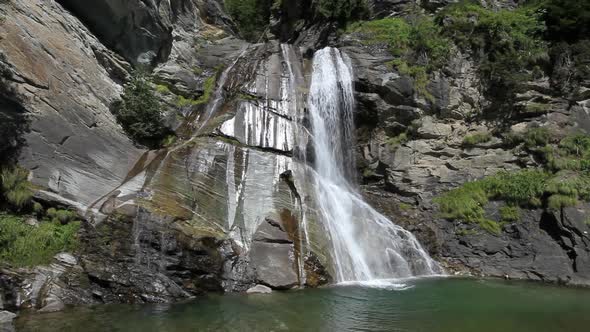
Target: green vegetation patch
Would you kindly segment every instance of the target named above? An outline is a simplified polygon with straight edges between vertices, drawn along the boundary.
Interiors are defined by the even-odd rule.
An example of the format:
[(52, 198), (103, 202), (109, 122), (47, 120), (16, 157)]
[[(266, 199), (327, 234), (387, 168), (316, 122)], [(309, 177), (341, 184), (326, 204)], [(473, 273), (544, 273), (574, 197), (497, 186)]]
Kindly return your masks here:
[[(481, 76), (489, 85), (489, 92), (501, 96), (515, 91), (517, 84), (531, 77), (533, 70), (548, 60), (547, 43), (543, 39), (546, 28), (539, 7), (530, 5), (521, 6), (516, 9), (487, 9), (472, 1), (463, 1), (446, 7), (433, 18), (418, 13), (402, 18), (387, 18), (354, 24), (349, 27), (349, 32), (361, 33), (366, 36), (362, 43), (369, 44), (381, 43), (387, 45), (391, 54), (396, 57), (391, 63), (400, 73), (414, 78), (417, 92), (432, 101), (432, 96), (427, 90), (430, 74), (446, 65), (453, 43), (466, 53), (472, 54), (477, 61)], [(533, 105), (524, 111), (539, 113), (548, 111), (545, 105)]]
[(510, 91), (520, 82), (531, 77), (529, 69), (548, 58), (547, 49), (547, 43), (542, 39), (546, 29), (541, 13), (536, 6), (526, 5), (513, 9), (503, 9), (497, 10), (487, 9), (476, 3), (469, 1), (464, 1), (457, 4), (448, 6), (437, 14), (436, 22), (444, 26), (443, 35), (451, 39), (462, 49), (478, 57), (481, 75), (494, 86)]
[(543, 11), (543, 16), (547, 24), (547, 37), (551, 40), (574, 42), (583, 38), (587, 38), (590, 33), (590, 1), (574, 0), (538, 0)]
[(506, 201), (511, 206), (538, 206), (541, 202), (541, 198), (544, 192), (545, 183), (550, 175), (541, 170), (523, 170), (516, 172), (501, 172), (493, 176), (487, 177), (481, 180), (465, 183), (460, 187), (450, 191), (435, 199), (439, 206), (443, 217), (447, 219), (460, 220), (471, 223), (477, 223), (483, 228), (493, 233), (499, 233), (501, 228), (498, 223), (485, 217), (484, 207), (490, 199)]
[(516, 206), (510, 206), (508, 205), (503, 207), (499, 209), (501, 221), (506, 222), (516, 222), (520, 220), (520, 208)]
[(64, 225), (57, 223), (46, 221), (40, 223), (38, 227), (30, 226), (24, 223), (24, 218), (12, 215), (0, 214), (0, 262), (18, 267), (28, 267), (50, 263), (54, 255), (63, 251), (72, 251), (76, 249), (78, 245), (77, 233), (80, 226), (80, 222), (74, 222)]
[(19, 167), (11, 167), (0, 170), (0, 197), (4, 197), (7, 203), (15, 210), (20, 210), (28, 206), (31, 202), (33, 194), (30, 183), (28, 180), (29, 171), (26, 170)]
[(548, 146), (544, 148), (545, 158), (550, 168), (555, 171), (565, 170), (582, 171), (590, 171), (590, 136), (579, 134), (566, 137), (556, 147), (552, 146)]
[(409, 135), (405, 132), (394, 137), (390, 137), (386, 140), (386, 144), (391, 148), (396, 149), (400, 146), (405, 143), (409, 140), (408, 136)]
[(69, 210), (57, 209), (53, 208), (49, 208), (46, 212), (46, 216), (54, 223), (59, 223), (63, 225), (68, 224), (68, 223), (73, 221), (77, 218), (77, 214), (73, 211)]
[(439, 69), (446, 63), (450, 49), (450, 40), (443, 35), (441, 27), (429, 16), (417, 15), (405, 18), (389, 18), (357, 23), (350, 26), (348, 31), (361, 34), (367, 37), (362, 42), (368, 45), (375, 44), (386, 44), (389, 50), (396, 58), (391, 63), (400, 73), (414, 78), (417, 91), (426, 97), (432, 98), (426, 88), (429, 81), (429, 74), (433, 71)]
[(155, 94), (148, 76), (144, 73), (140, 72), (136, 72), (130, 81), (125, 86), (121, 101), (114, 103), (113, 112), (119, 122), (131, 138), (137, 142), (145, 145), (149, 147), (158, 147), (163, 138), (170, 134), (170, 129), (165, 126), (161, 111), (162, 108), (158, 98)]
[(463, 141), (463, 145), (469, 147), (488, 142), (492, 139), (492, 136), (488, 133), (477, 133), (469, 135), (468, 135), (464, 137)]
[(546, 162), (543, 169), (527, 169), (514, 172), (503, 172), (475, 181), (466, 183), (434, 199), (439, 205), (443, 218), (479, 224), (485, 229), (497, 233), (493, 223), (497, 223), (486, 218), (484, 208), (489, 200), (505, 201), (508, 205), (500, 210), (501, 222), (511, 222), (519, 219), (518, 207), (544, 207), (552, 209), (558, 209), (576, 205), (581, 201), (590, 201), (590, 143), (590, 136), (578, 134), (568, 136), (561, 140), (558, 144), (550, 145), (551, 135), (541, 128), (535, 128), (523, 135), (526, 149), (544, 154)]
[(241, 35), (248, 40), (253, 41), (259, 38), (267, 27), (269, 22), (270, 15), (270, 11), (272, 4), (272, 0), (224, 0), (224, 4), (227, 11), (236, 23), (237, 24)]
[(177, 96), (177, 100), (176, 103), (178, 107), (184, 107), (205, 104), (209, 102), (214, 92), (216, 80), (217, 75), (213, 75), (206, 79), (203, 86), (203, 94), (199, 98), (195, 99), (186, 98), (182, 95)]

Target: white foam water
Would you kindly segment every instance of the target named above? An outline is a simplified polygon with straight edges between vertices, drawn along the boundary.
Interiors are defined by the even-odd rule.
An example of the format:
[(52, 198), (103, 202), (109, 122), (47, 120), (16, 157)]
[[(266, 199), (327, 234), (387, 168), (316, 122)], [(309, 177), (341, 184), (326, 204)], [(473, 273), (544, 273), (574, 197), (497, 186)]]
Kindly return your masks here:
[[(354, 186), (354, 138), (353, 113), (355, 105), (353, 89), (353, 77), (349, 59), (337, 49), (328, 47), (316, 52), (313, 61), (313, 72), (308, 101), (309, 111), (311, 119), (316, 172), (311, 172), (314, 179), (315, 194), (321, 221), (329, 235), (332, 248), (331, 257), (336, 280), (340, 283), (355, 282), (362, 282), (366, 285), (381, 285), (379, 280), (441, 273), (441, 269), (436, 262), (432, 260), (413, 235), (378, 212), (365, 202)], [(397, 287), (390, 283), (387, 287)]]

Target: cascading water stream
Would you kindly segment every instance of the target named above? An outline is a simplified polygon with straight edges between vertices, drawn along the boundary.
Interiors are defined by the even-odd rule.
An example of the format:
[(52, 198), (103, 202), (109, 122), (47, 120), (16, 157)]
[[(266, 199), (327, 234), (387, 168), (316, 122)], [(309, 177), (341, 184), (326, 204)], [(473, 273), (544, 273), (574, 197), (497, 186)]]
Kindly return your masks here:
[(337, 282), (342, 282), (400, 278), (422, 275), (430, 275), (440, 273), (441, 269), (428, 255), (411, 233), (396, 225), (368, 205), (352, 186), (353, 162), (353, 121), (354, 99), (351, 67), (339, 50), (332, 48), (324, 48), (314, 55), (312, 79), (308, 101), (313, 133), (313, 144), (315, 156), (315, 168), (314, 177), (315, 193), (320, 217), (329, 234), (332, 247), (332, 260)]

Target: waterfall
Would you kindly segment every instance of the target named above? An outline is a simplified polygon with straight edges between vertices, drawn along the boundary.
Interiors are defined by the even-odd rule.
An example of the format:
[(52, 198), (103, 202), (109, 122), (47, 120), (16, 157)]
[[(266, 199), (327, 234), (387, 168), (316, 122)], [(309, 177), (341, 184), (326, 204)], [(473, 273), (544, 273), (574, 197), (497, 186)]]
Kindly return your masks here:
[(386, 218), (366, 203), (355, 189), (353, 183), (354, 161), (353, 117), (354, 99), (350, 61), (339, 50), (332, 48), (325, 48), (316, 53), (313, 60), (313, 71), (308, 103), (313, 135), (313, 145), (315, 157), (315, 170), (313, 174), (316, 199), (320, 218), (329, 235), (332, 248), (331, 256), (336, 280), (341, 282), (399, 278), (440, 273), (440, 267), (428, 255), (413, 235)]

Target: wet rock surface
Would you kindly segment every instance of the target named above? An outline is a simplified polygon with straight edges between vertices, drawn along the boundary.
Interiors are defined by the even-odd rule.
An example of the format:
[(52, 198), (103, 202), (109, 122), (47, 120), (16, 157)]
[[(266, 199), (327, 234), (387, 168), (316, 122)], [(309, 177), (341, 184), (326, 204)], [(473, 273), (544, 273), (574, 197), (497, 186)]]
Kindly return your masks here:
[(246, 291), (249, 294), (268, 294), (272, 293), (272, 289), (266, 286), (262, 285), (257, 285), (251, 288)]
[(258, 229), (254, 235), (254, 240), (250, 254), (250, 261), (255, 272), (258, 281), (273, 288), (280, 289), (286, 289), (291, 288), (298, 284), (298, 277), (296, 268), (295, 253), (295, 248), (293, 243), (289, 238), (282, 225), (271, 220), (266, 220)]

